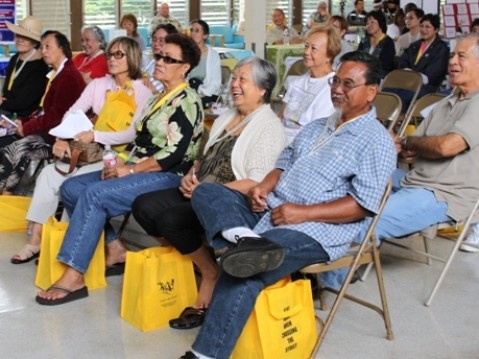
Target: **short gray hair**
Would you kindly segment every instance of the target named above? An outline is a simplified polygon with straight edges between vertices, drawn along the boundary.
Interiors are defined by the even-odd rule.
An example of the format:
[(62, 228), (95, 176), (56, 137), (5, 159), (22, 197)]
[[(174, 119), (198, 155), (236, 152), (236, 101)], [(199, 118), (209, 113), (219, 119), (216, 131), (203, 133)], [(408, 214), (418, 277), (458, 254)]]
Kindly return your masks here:
[(472, 32), (460, 36), (460, 37), (457, 38), (456, 48), (460, 42), (465, 41), (470, 39), (475, 40), (475, 44), (472, 49), (473, 52), (477, 59), (479, 59), (479, 33), (472, 33)]
[(253, 81), (257, 87), (265, 90), (265, 95), (264, 93), (263, 99), (265, 103), (270, 103), (271, 99), (272, 92), (276, 84), (277, 78), (277, 74), (275, 69), (273, 65), (267, 61), (255, 56), (241, 59), (236, 65), (234, 69), (250, 64), (252, 65), (252, 69)]
[(83, 33), (84, 31), (89, 30), (93, 33), (94, 38), (98, 41), (100, 45), (100, 49), (104, 51), (106, 50), (107, 45), (104, 32), (103, 31), (100, 27), (96, 26), (84, 26), (81, 32)]

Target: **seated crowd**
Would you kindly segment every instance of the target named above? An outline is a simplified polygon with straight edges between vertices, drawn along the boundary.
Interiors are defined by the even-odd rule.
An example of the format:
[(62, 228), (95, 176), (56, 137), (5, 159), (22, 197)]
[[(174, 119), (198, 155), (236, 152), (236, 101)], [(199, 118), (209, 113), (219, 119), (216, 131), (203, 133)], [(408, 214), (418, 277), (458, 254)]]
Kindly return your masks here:
[[(10, 259), (13, 264), (23, 264), (39, 256), (43, 226), (62, 202), (69, 225), (57, 259), (66, 265), (63, 275), (49, 288), (38, 293), (35, 300), (42, 305), (59, 305), (89, 296), (84, 277), (103, 231), (105, 235), (106, 274), (123, 274), (127, 249), (109, 219), (131, 212), (142, 228), (162, 245), (172, 246), (194, 262), (202, 279), (195, 304), (169, 323), (173, 329), (187, 329), (202, 326), (192, 347), (181, 359), (229, 358), (262, 289), (310, 264), (332, 261), (344, 255), (352, 243), (360, 238), (378, 207), (388, 181), (393, 180), (393, 191), (375, 229), (378, 240), (406, 236), (443, 221), (462, 221), (472, 209), (479, 194), (479, 182), (475, 178), (479, 168), (479, 135), (473, 131), (477, 105), (479, 110), (479, 35), (474, 31), (459, 38), (453, 52), (439, 36), (439, 17), (412, 6), (403, 11), (397, 6), (365, 12), (363, 0), (358, 0), (347, 19), (329, 13), (326, 2), (320, 1), (303, 35), (287, 25), (283, 10), (274, 8), (266, 37), (269, 44), (284, 44), (286, 32), (290, 43), (304, 43), (302, 60), (307, 72), (288, 81), (280, 110), (275, 114), (270, 103), (278, 77), (272, 64), (258, 57), (245, 58), (235, 65), (228, 87), (231, 106), (215, 119), (210, 130), (204, 127), (205, 109), (223, 93), (219, 53), (206, 44), (210, 26), (201, 19), (190, 21), (190, 35), (181, 34), (181, 24), (169, 15), (168, 4), (161, 4), (159, 15), (153, 18), (151, 31), (152, 59), (144, 61), (135, 15), (125, 14), (120, 24), (127, 29), (127, 36), (115, 38), (107, 45), (102, 30), (96, 26), (83, 27), (81, 35), (82, 51), (73, 58), (69, 40), (60, 31), (42, 31), (42, 24), (30, 15), (17, 25), (6, 23), (14, 33), (17, 52), (10, 60), (0, 103), (0, 113), (12, 118), (15, 125), (0, 120), (0, 195), (14, 194), (29, 163), (34, 160), (55, 160), (39, 173), (28, 213), (29, 228), (26, 244)], [(423, 81), (419, 97), (438, 91), (448, 73), (453, 93), (437, 103), (411, 136), (391, 136), (377, 118), (374, 100), (386, 75), (397, 68), (420, 72)], [(113, 146), (117, 154), (115, 167), (105, 167), (102, 161), (76, 168), (70, 173), (63, 173), (60, 160), (73, 156), (66, 138), (55, 138), (48, 133), (79, 110), (90, 118), (92, 130), (73, 134), (73, 141)], [(366, 33), (355, 51), (344, 39), (349, 26), (365, 26)], [(407, 172), (396, 168), (398, 156), (417, 157), (413, 168)], [(479, 227), (475, 227), (461, 249), (479, 252), (468, 244), (479, 244)], [(385, 90), (397, 93), (407, 106), (412, 94), (391, 88)], [(388, 36), (388, 20), (394, 27), (394, 39)], [(225, 341), (213, 340), (221, 335)]]

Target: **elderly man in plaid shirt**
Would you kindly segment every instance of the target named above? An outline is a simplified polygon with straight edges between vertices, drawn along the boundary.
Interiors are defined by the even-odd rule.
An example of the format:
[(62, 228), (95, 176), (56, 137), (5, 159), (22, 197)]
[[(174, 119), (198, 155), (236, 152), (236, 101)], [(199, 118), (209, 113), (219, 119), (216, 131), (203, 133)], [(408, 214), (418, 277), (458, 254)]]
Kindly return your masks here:
[(380, 79), (380, 64), (368, 53), (353, 52), (343, 55), (336, 75), (331, 80), (331, 96), (337, 112), (328, 118), (315, 120), (303, 129), (279, 157), (275, 168), (246, 195), (218, 184), (202, 184), (193, 191), (192, 204), (211, 244), (234, 242), (235, 246), (224, 253), (221, 258), (222, 273), (217, 283), (212, 302), (209, 307), (203, 325), (191, 351), (187, 352), (182, 358), (228, 358), (231, 353), (254, 306), (257, 297), (263, 288), (309, 264), (334, 260), (343, 255), (359, 232), (366, 218), (377, 212), (383, 192), (396, 164), (396, 151), (392, 138), (377, 120), (375, 109), (371, 104), (378, 90)]

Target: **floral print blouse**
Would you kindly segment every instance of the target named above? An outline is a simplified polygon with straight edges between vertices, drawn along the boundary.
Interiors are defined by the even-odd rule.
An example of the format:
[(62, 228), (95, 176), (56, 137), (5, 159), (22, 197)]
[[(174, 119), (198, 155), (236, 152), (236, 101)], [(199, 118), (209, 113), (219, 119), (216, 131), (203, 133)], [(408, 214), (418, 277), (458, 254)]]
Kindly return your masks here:
[(186, 87), (175, 94), (162, 106), (152, 111), (158, 100), (157, 96), (153, 97), (147, 102), (141, 118), (137, 123), (136, 132), (136, 137), (133, 143), (129, 145), (129, 150), (134, 152), (133, 162), (145, 157), (153, 156), (164, 171), (173, 172), (183, 176), (189, 170), (198, 154), (203, 130), (203, 121), (204, 115), (200, 97), (192, 88)]

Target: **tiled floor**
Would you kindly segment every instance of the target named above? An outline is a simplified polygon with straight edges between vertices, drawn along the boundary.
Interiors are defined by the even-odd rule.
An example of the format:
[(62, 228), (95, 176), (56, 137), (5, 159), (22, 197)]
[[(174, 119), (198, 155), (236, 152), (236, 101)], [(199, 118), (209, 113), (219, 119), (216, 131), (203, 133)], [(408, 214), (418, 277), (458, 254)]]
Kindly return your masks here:
[[(375, 359), (394, 358), (474, 359), (479, 358), (478, 330), (479, 326), (479, 254), (459, 254), (436, 298), (431, 307), (427, 308), (423, 304), (438, 274), (439, 264), (428, 265), (398, 257), (399, 249), (384, 246), (382, 256), (387, 290), (395, 338), (392, 342), (386, 339), (382, 320), (377, 314), (349, 302), (343, 303), (317, 357), (328, 359), (364, 358)], [(194, 340), (197, 330), (179, 331), (167, 328), (145, 333), (139, 331), (119, 317), (122, 277), (108, 278), (108, 288), (91, 291), (87, 299), (55, 307), (44, 307), (35, 303), (34, 296), (38, 289), (33, 285), (36, 266), (33, 262), (22, 265), (12, 265), (9, 261), (10, 256), (23, 245), (25, 235), (20, 233), (12, 234), (0, 233), (0, 358), (34, 358), (38, 359), (75, 358), (157, 358), (162, 359), (177, 358), (185, 352)], [(374, 276), (370, 275), (365, 283), (356, 283), (351, 288), (351, 292), (375, 299), (377, 294)], [(433, 246), (435, 251), (442, 251), (450, 246), (449, 242), (438, 240)], [(127, 233), (130, 238), (137, 234)]]

